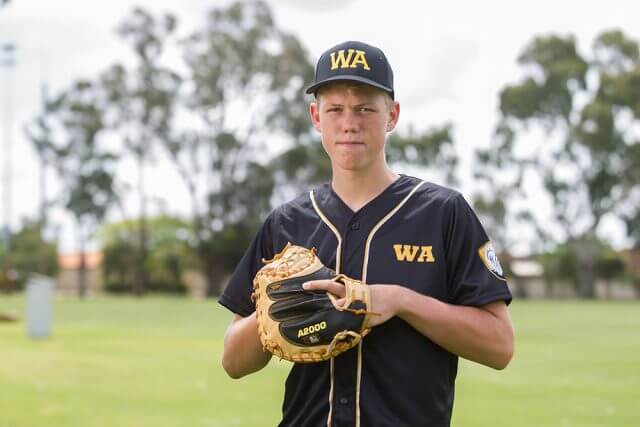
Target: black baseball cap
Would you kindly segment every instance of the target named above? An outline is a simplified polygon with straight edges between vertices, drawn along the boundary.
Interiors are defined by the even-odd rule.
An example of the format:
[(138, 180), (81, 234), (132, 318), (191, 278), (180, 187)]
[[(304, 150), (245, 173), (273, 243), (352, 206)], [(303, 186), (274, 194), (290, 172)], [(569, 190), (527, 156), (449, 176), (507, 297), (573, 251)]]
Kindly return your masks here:
[(316, 66), (315, 75), (315, 82), (305, 89), (307, 94), (316, 93), (319, 87), (327, 83), (337, 81), (355, 81), (381, 89), (389, 93), (394, 100), (393, 72), (385, 55), (379, 48), (357, 41), (347, 41), (329, 49), (321, 55)]

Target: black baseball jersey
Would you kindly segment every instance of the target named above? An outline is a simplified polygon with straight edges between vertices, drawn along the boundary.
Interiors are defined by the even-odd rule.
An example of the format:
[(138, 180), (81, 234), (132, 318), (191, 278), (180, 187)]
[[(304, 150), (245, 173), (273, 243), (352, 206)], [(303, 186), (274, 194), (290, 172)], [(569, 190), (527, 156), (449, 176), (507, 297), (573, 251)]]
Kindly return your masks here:
[[(289, 242), (309, 248), (314, 247), (323, 263), (339, 272), (371, 284), (398, 284), (450, 304), (478, 306), (501, 300), (510, 303), (511, 296), (492, 246), (477, 217), (459, 192), (403, 175), (356, 213), (352, 211), (326, 183), (273, 211), (246, 252), (219, 301), (223, 306), (244, 317), (256, 311), (251, 299), (253, 277), (262, 265), (261, 259), (270, 259)], [(395, 317), (371, 330), (359, 346), (329, 361), (310, 364), (294, 364), (286, 382), (281, 427), (353, 427), (450, 426), (458, 358), (430, 340), (401, 319)]]

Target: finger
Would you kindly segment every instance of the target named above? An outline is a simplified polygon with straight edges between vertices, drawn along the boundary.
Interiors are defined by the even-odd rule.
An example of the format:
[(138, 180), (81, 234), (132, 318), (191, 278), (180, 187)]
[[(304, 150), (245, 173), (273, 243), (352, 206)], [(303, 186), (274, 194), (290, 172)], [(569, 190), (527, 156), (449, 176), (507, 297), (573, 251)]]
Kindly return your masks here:
[(311, 281), (303, 283), (303, 288), (306, 290), (322, 290), (327, 291), (339, 297), (344, 297), (346, 293), (344, 285), (330, 280), (319, 280), (315, 281)]
[(306, 290), (327, 290), (331, 283), (334, 283), (330, 280), (313, 280), (315, 281), (310, 281), (303, 283), (303, 288)]

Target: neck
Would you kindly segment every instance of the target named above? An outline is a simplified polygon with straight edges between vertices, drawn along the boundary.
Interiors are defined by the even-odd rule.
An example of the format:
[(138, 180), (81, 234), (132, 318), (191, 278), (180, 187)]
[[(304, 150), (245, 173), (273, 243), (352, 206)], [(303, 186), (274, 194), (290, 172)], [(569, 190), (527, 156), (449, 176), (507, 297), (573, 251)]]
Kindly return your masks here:
[(395, 173), (384, 163), (377, 168), (365, 171), (342, 170), (334, 168), (332, 179), (332, 188), (341, 199), (348, 206), (355, 212), (357, 211), (381, 193), (391, 184), (400, 177)]

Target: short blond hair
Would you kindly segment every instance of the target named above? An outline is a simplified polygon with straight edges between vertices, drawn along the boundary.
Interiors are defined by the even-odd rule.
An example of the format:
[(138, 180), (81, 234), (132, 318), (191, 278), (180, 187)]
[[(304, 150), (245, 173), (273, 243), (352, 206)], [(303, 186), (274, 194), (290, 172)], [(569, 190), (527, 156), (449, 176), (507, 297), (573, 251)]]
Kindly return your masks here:
[(320, 106), (321, 92), (325, 89), (330, 86), (336, 87), (337, 86), (342, 87), (349, 91), (370, 91), (378, 93), (383, 95), (385, 99), (385, 103), (389, 111), (393, 110), (394, 102), (389, 93), (383, 90), (370, 85), (365, 84), (354, 81), (339, 81), (321, 86), (318, 89), (314, 94), (317, 106)]

